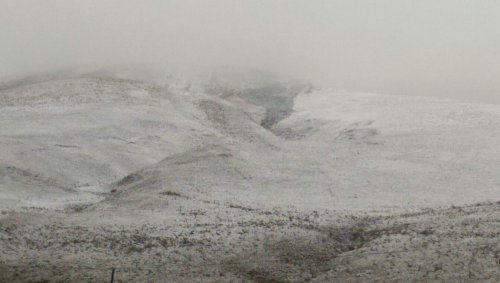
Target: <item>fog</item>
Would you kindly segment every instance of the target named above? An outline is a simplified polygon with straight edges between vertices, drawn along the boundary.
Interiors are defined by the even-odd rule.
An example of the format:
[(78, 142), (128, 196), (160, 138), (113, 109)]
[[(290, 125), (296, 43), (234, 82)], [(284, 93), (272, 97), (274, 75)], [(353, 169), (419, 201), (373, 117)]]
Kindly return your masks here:
[(48, 72), (64, 68), (79, 68), (92, 69), (121, 66), (148, 68), (163, 72), (178, 68), (201, 68), (223, 66), (259, 68), (293, 76), (317, 85), (349, 90), (409, 95), (438, 96), (500, 103), (500, 1), (492, 0), (473, 1), (457, 0), (379, 0), (375, 1), (342, 0), (250, 0), (244, 1), (226, 0), (200, 1), (184, 0), (136, 0), (0, 0), (0, 77), (4, 78), (39, 72)]

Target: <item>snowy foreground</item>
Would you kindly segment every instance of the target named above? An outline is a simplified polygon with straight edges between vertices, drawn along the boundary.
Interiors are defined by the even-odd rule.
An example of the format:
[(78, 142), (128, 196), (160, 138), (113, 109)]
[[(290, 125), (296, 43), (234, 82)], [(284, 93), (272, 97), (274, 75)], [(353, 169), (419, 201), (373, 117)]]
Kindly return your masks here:
[(497, 282), (500, 278), (500, 106), (444, 100), (316, 90), (304, 85), (278, 80), (251, 80), (232, 84), (222, 81), (196, 85), (173, 79), (163, 86), (144, 82), (103, 77), (81, 77), (5, 87), (0, 94), (0, 282), (107, 282), (115, 268), (115, 282), (325, 282), (478, 281)]

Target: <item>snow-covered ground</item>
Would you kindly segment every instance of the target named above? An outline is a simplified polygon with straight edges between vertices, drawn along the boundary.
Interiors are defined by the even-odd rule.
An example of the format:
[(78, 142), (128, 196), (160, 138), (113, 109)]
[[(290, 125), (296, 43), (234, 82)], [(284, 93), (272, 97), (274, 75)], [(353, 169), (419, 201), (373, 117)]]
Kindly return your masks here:
[(416, 97), (405, 97), (311, 89), (308, 85), (273, 78), (241, 76), (229, 79), (219, 74), (203, 82), (169, 77), (164, 85), (106, 77), (87, 76), (17, 85), (0, 90), (0, 280), (105, 281), (112, 267), (117, 268), (117, 278), (123, 282), (166, 281), (255, 281), (259, 282), (314, 281), (367, 281), (498, 280), (499, 237), (500, 159), (500, 106)]

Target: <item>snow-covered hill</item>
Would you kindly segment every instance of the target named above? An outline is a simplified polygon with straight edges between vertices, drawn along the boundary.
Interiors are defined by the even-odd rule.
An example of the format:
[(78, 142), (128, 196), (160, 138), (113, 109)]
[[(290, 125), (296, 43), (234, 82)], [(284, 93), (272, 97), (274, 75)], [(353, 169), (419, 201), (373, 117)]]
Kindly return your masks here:
[[(355, 270), (361, 273), (374, 266), (388, 268), (377, 260), (389, 261), (385, 256), (365, 262), (355, 255), (369, 248), (381, 253), (412, 240), (408, 233), (414, 233), (421, 242), (427, 242), (427, 228), (436, 230), (440, 223), (444, 225), (437, 240), (449, 247), (459, 247), (463, 237), (453, 224), (472, 220), (460, 215), (453, 221), (446, 217), (455, 211), (451, 206), (462, 207), (468, 214), (493, 219), (499, 215), (498, 205), (492, 202), (500, 199), (500, 106), (416, 97), (404, 97), (313, 89), (306, 84), (260, 75), (235, 74), (232, 78), (221, 72), (199, 80), (167, 78), (163, 85), (92, 75), (13, 86), (0, 91), (0, 243), (5, 247), (0, 254), (0, 272), (5, 280), (102, 280), (112, 266), (137, 266), (122, 273), (128, 281), (145, 281), (166, 278), (170, 281), (187, 281), (207, 272), (210, 281), (320, 280), (329, 281), (336, 276), (348, 276), (348, 264), (336, 259), (340, 255), (353, 257)], [(421, 272), (402, 276), (400, 271), (380, 273), (381, 279), (424, 280), (429, 273)], [(495, 225), (479, 228), (471, 243), (482, 243), (483, 235), (499, 232)], [(437, 272), (425, 263), (433, 258), (422, 256), (420, 264), (425, 271)], [(151, 273), (142, 273), (138, 267), (163, 266)], [(455, 269), (451, 266), (442, 267), (445, 280)], [(489, 202), (477, 209), (464, 205)], [(409, 258), (423, 248), (415, 244)], [(489, 278), (498, 278), (498, 272), (488, 271)], [(44, 260), (55, 266), (52, 271), (44, 266)], [(399, 229), (400, 222), (406, 222), (408, 229)], [(385, 239), (386, 246), (374, 245)], [(270, 267), (281, 271), (273, 275)], [(432, 247), (442, 252), (442, 245)]]
[[(199, 122), (204, 118), (198, 115), (193, 105), (185, 102), (181, 96), (173, 97), (156, 86), (138, 82), (113, 79), (69, 79), (29, 85), (0, 92), (0, 126), (1, 132), (0, 163), (3, 180), (0, 184), (2, 194), (1, 201), (3, 207), (36, 206), (49, 207), (57, 203), (60, 196), (47, 192), (45, 187), (49, 185), (64, 189), (65, 193), (74, 192), (71, 202), (89, 197), (88, 189), (103, 194), (106, 185), (136, 170), (160, 160), (166, 156), (184, 151), (201, 142), (203, 134), (209, 135), (210, 131)], [(36, 180), (46, 180), (46, 186), (37, 183), (32, 186), (34, 175)]]

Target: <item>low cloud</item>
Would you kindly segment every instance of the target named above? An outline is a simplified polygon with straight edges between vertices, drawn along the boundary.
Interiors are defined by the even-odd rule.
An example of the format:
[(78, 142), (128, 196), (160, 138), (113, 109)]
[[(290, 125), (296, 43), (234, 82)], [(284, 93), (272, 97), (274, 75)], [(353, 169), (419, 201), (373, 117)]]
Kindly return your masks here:
[(398, 0), (363, 1), (359, 0), (318, 0), (310, 1), (288, 0), (258, 0), (238, 1), (224, 0), (204, 1), (182, 0), (173, 1), (161, 0), (85, 0), (0, 0), (0, 77), (18, 76), (38, 72), (48, 72), (63, 68), (95, 69), (108, 67), (133, 66), (165, 72), (177, 68), (202, 68), (222, 66), (237, 66), (263, 69), (294, 76), (320, 85), (351, 90), (413, 95), (425, 95), (500, 102), (500, 32), (499, 1), (487, 0), (483, 1), (429, 0), (420, 1)]

